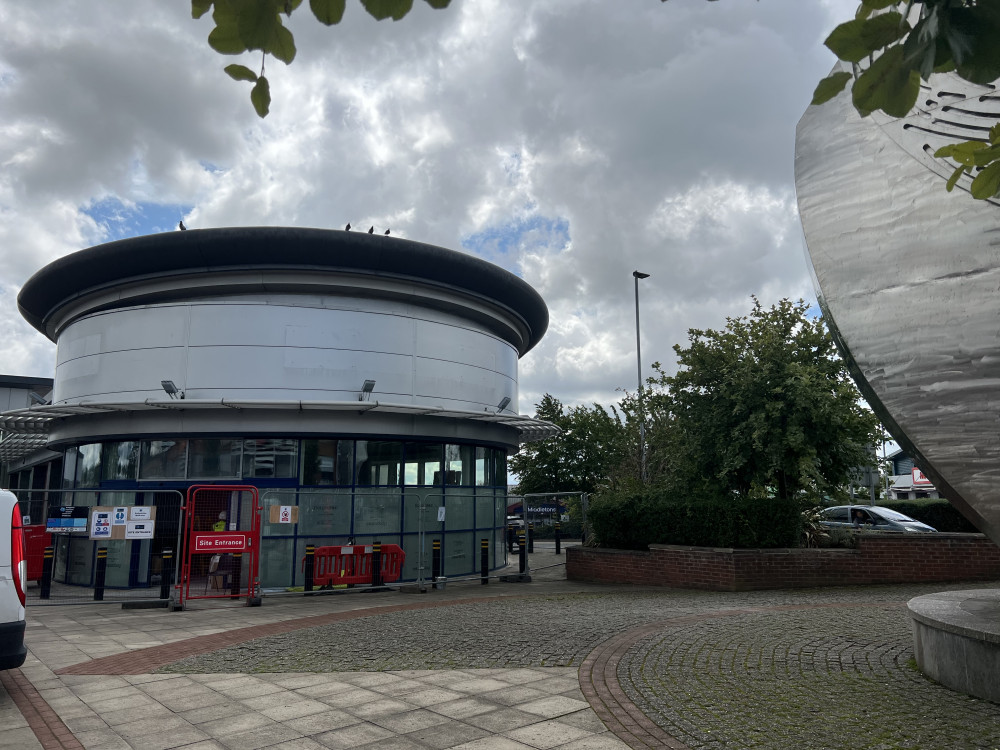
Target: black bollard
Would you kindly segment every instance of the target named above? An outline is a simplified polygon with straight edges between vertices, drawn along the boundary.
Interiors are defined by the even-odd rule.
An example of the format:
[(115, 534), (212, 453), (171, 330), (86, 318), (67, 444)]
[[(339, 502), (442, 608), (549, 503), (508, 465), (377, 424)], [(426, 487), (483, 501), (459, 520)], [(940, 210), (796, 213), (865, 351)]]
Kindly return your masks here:
[(42, 576), (40, 582), (40, 598), (46, 600), (50, 598), (51, 582), (54, 552), (54, 547), (48, 545), (43, 552), (43, 561)]
[(169, 599), (170, 591), (170, 586), (172, 582), (173, 564), (172, 560), (173, 556), (173, 550), (169, 548), (164, 548), (161, 553), (161, 576), (160, 599)]
[(486, 538), (481, 538), (481, 585), (487, 585), (489, 581), (489, 540)]
[(377, 587), (382, 586), (382, 573), (381, 566), (382, 562), (381, 555), (381, 543), (377, 541), (372, 544), (372, 586)]
[(507, 549), (508, 553), (513, 553), (513, 547), (516, 533), (514, 524), (509, 524), (506, 529), (506, 535)]
[(525, 540), (525, 530), (521, 529), (519, 533), (519, 573), (524, 574), (527, 567), (527, 548)]
[(230, 594), (231, 598), (238, 598), (240, 594), (241, 588), (242, 558), (242, 552), (234, 552), (232, 555), (232, 580)]
[(554, 523), (555, 545), (555, 554), (560, 556), (561, 552), (561, 525), (558, 521)]
[(307, 543), (305, 551), (304, 572), (305, 579), (304, 582), (304, 592), (313, 592), (314, 578), (315, 552), (315, 546)]
[(533, 543), (534, 539), (533, 523), (528, 523), (527, 540), (527, 549), (528, 553), (534, 553)]
[(436, 539), (432, 543), (432, 584), (435, 589), (437, 588), (437, 581), (441, 574), (441, 541)]
[(95, 576), (94, 601), (103, 601), (106, 574), (107, 556), (108, 551), (106, 547), (99, 547), (97, 550), (97, 558)]

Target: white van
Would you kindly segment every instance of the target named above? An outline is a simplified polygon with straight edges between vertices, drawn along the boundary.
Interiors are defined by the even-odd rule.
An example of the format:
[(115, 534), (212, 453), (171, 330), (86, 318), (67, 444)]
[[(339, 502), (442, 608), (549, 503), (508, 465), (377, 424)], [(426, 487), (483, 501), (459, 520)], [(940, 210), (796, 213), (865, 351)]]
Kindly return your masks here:
[(24, 540), (20, 513), (15, 496), (7, 490), (0, 490), (0, 669), (13, 669), (22, 665), (26, 657), (26, 648), (24, 644), (25, 620), (25, 591), (27, 571)]

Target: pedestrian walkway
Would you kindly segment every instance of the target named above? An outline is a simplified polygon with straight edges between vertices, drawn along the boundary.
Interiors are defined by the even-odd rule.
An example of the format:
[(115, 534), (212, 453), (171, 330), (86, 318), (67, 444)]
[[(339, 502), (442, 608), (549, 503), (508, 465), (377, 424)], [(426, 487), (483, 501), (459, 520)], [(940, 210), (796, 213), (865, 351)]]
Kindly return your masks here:
[(945, 587), (880, 587), (728, 594), (575, 584), (561, 579), (560, 568), (539, 569), (543, 562), (557, 562), (550, 551), (532, 556), (532, 583), (448, 583), (446, 589), (410, 594), (391, 592), (269, 599), (258, 609), (198, 601), (189, 611), (125, 610), (111, 604), (29, 609), (29, 658), (22, 669), (0, 674), (0, 749), (123, 748), (204, 750), (274, 748), (460, 748), (464, 750), (590, 750), (665, 747), (994, 747), (1000, 744), (1000, 707), (954, 694), (926, 680), (908, 665), (909, 634), (904, 602), (912, 596)]

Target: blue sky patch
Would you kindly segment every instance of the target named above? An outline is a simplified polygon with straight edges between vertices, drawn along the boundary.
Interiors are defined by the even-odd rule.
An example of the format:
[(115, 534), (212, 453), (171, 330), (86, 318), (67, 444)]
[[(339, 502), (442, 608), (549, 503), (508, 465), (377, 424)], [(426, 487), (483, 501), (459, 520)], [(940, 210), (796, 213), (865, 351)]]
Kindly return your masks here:
[(566, 249), (570, 241), (569, 223), (566, 219), (534, 215), (517, 219), (500, 226), (491, 227), (462, 239), (462, 247), (484, 259), (513, 270), (512, 265), (520, 251), (526, 249), (540, 249), (549, 252), (560, 252)]
[(112, 196), (93, 202), (81, 210), (90, 217), (102, 228), (105, 241), (109, 241), (175, 230), (184, 214), (191, 210), (193, 206), (181, 204), (161, 204), (150, 202), (126, 203), (116, 197)]

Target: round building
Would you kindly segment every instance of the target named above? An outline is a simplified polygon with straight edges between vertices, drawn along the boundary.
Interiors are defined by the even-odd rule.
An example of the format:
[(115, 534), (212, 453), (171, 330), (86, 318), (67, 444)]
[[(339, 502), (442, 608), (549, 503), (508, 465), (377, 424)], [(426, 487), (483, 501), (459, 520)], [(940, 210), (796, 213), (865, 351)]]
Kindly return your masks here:
[[(164, 549), (177, 547), (182, 498), (191, 485), (254, 485), (259, 492), (261, 509), (260, 583), (266, 588), (301, 586), (305, 545), (398, 544), (407, 555), (402, 580), (429, 577), (429, 536), (441, 542), (443, 575), (454, 576), (478, 571), (481, 540), (488, 538), (492, 568), (505, 564), (506, 457), (521, 442), (555, 433), (552, 424), (518, 416), (518, 359), (536, 345), (546, 330), (549, 314), (539, 294), (517, 276), (471, 255), (388, 236), (315, 229), (261, 227), (196, 230), (138, 237), (96, 246), (64, 257), (39, 270), (23, 287), (17, 301), (25, 319), (58, 345), (56, 368), (49, 402), (3, 414), (3, 427), (16, 433), (44, 435), (44, 445), (61, 465), (59, 488), (48, 487), (46, 515), (56, 506), (156, 506), (154, 538), (126, 541), (108, 553), (108, 585), (142, 586), (157, 578), (156, 562)], [(72, 533), (57, 536), (55, 580), (86, 585), (92, 576), (94, 540)], [(204, 506), (200, 526), (234, 528), (247, 511), (220, 494), (219, 508)]]

